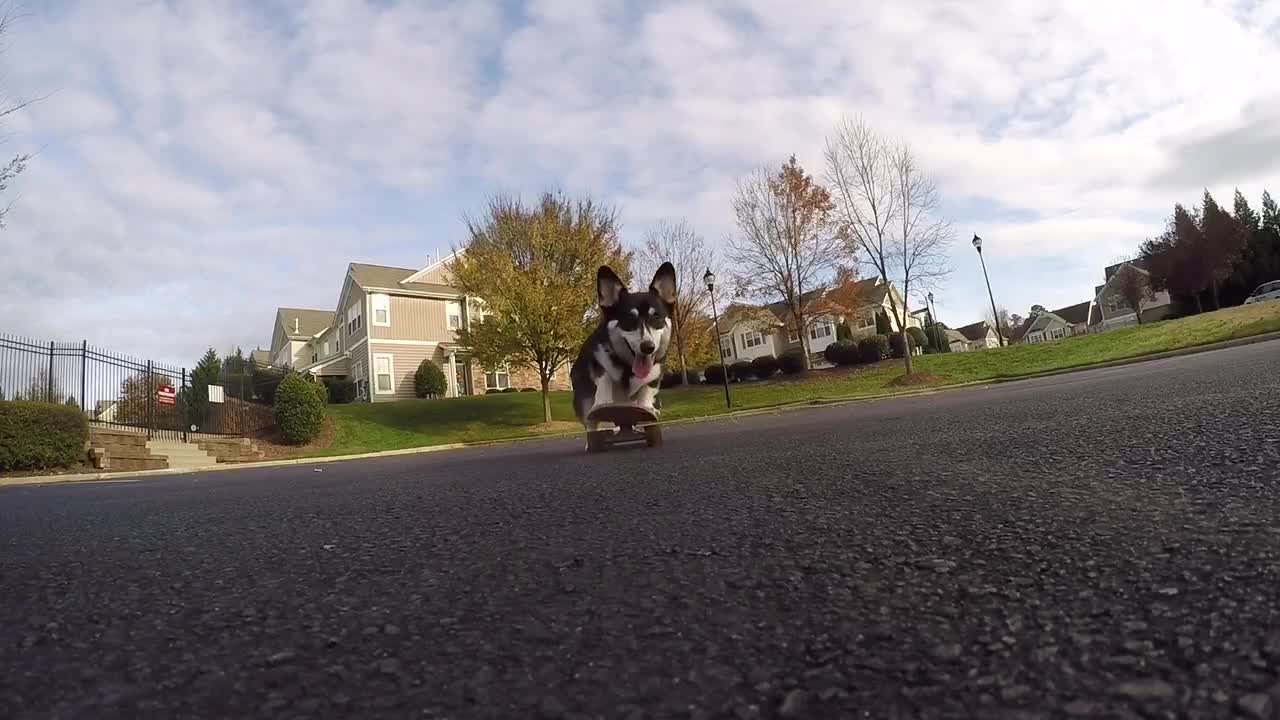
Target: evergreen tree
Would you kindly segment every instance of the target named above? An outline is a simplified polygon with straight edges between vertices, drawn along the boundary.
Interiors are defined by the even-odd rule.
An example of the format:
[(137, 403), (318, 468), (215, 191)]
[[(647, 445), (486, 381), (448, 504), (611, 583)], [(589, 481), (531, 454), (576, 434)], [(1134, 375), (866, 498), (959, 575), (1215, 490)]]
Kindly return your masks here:
[(187, 409), (191, 423), (199, 426), (203, 426), (207, 417), (207, 412), (209, 401), (209, 385), (218, 383), (222, 368), (222, 362), (217, 352), (211, 347), (206, 351), (190, 374), (190, 380), (191, 390), (189, 394), (189, 404)]
[(885, 335), (886, 337), (892, 334), (892, 330), (890, 324), (887, 314), (882, 310), (876, 314), (876, 330), (877, 334)]
[(1206, 188), (1203, 195), (1200, 216), (1200, 234), (1202, 249), (1199, 254), (1207, 272), (1207, 284), (1214, 302), (1214, 309), (1221, 309), (1220, 288), (1222, 284), (1231, 274), (1240, 255), (1245, 238), (1236, 219), (1220, 207)]

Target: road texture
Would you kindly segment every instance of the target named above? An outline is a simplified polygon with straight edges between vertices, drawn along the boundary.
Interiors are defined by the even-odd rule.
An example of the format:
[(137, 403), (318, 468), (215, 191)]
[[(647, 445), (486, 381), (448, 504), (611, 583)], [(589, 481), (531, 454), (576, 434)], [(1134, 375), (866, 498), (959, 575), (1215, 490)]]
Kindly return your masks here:
[(558, 440), (419, 456), (103, 483), (0, 489), (0, 718), (363, 718), (1280, 717), (1280, 343), (1274, 342), (1171, 360), (949, 393), (668, 428), (666, 447), (585, 455), (578, 440)]

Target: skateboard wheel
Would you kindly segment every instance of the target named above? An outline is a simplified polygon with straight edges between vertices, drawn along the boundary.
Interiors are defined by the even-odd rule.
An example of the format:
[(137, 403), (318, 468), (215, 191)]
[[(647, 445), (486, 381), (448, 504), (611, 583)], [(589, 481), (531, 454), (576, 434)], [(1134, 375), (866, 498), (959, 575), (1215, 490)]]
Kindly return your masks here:
[(587, 433), (587, 452), (599, 452), (603, 450), (605, 446), (605, 443), (603, 437), (599, 431), (595, 431)]
[(648, 447), (658, 447), (662, 445), (663, 439), (660, 425), (652, 424), (654, 425), (647, 425), (644, 429), (645, 440)]

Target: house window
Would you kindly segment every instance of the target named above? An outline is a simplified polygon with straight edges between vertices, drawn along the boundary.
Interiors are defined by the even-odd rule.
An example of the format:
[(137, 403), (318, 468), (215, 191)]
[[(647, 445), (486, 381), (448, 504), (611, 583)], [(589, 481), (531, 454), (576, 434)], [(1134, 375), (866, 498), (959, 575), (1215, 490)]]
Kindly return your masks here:
[(876, 324), (875, 317), (872, 315), (862, 315), (864, 316), (859, 316), (857, 320), (859, 329), (873, 328)]
[(510, 387), (509, 369), (505, 368), (492, 371), (486, 370), (485, 375), (486, 390), (501, 389), (505, 389)]
[(374, 375), (374, 388), (376, 393), (381, 394), (390, 394), (394, 393), (393, 369), (393, 357), (390, 355), (379, 355), (375, 354), (373, 357)]
[(742, 333), (741, 335), (743, 347), (748, 349), (765, 345), (762, 333), (756, 329)]
[(457, 331), (462, 329), (462, 306), (460, 302), (456, 301), (446, 301), (446, 308), (447, 322), (449, 330)]
[(721, 346), (721, 352), (722, 358), (727, 359), (732, 358), (733, 354), (733, 350), (732, 339), (729, 337), (722, 337), (720, 342)]
[(330, 353), (330, 344), (327, 340), (323, 342), (322, 350), (323, 348), (322, 357), (328, 357)]
[(315, 364), (314, 363), (318, 362), (319, 357), (318, 353), (314, 352), (313, 352), (311, 356), (311, 363)]
[(353, 334), (362, 327), (362, 304), (358, 302), (348, 308), (347, 315), (347, 328), (348, 334)]
[(810, 329), (809, 333), (811, 339), (818, 340), (829, 337), (833, 334), (833, 325), (829, 322), (825, 321), (814, 325)]
[(372, 294), (373, 320), (373, 325), (378, 326), (389, 327), (391, 323), (390, 320), (390, 296), (383, 294)]
[(799, 341), (800, 337), (798, 330), (794, 327), (789, 327), (788, 332), (788, 343), (795, 343)]

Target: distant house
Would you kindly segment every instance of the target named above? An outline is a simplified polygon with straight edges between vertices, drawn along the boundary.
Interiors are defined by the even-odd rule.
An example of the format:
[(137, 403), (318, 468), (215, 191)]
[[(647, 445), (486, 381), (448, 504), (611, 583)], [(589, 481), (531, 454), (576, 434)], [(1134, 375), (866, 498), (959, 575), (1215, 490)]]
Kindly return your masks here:
[(950, 328), (945, 328), (944, 333), (948, 340), (948, 344), (951, 352), (966, 352), (970, 350), (968, 338), (957, 330)]
[[(1150, 274), (1146, 267), (1146, 261), (1141, 258), (1108, 266), (1104, 270), (1104, 283), (1095, 288), (1095, 303), (1097, 307), (1097, 313), (1091, 328), (1095, 331), (1102, 331), (1137, 324), (1138, 318), (1134, 311), (1120, 294), (1116, 286), (1118, 274), (1122, 267), (1129, 266), (1149, 280)], [(1153, 292), (1151, 297), (1143, 302), (1141, 319), (1143, 323), (1154, 322), (1165, 319), (1171, 315), (1173, 310), (1170, 294), (1166, 291)]]
[[(896, 287), (884, 285), (877, 277), (863, 280), (853, 280), (803, 293), (801, 301), (808, 310), (804, 329), (800, 328), (785, 302), (777, 302), (762, 306), (732, 304), (721, 317), (720, 332), (720, 347), (722, 358), (727, 363), (769, 355), (777, 357), (785, 352), (802, 349), (801, 331), (808, 335), (808, 347), (812, 364), (819, 367), (827, 365), (822, 352), (837, 339), (836, 326), (845, 322), (854, 340), (876, 333), (876, 314), (883, 312), (889, 320), (891, 328), (896, 331), (898, 327), (892, 307), (902, 308), (903, 299)], [(909, 313), (907, 327), (921, 327), (923, 323), (918, 313)]]
[(1041, 306), (1033, 306), (1031, 315), (1024, 323), (1025, 328), (1019, 335), (1022, 341), (1031, 344), (1049, 342), (1088, 332), (1092, 303), (1088, 301), (1046, 312)]
[[(955, 329), (956, 333), (962, 337), (965, 346), (964, 351), (980, 350), (999, 347), (1000, 339), (994, 328), (984, 320)], [(956, 351), (954, 338), (952, 342), (952, 352)]]

